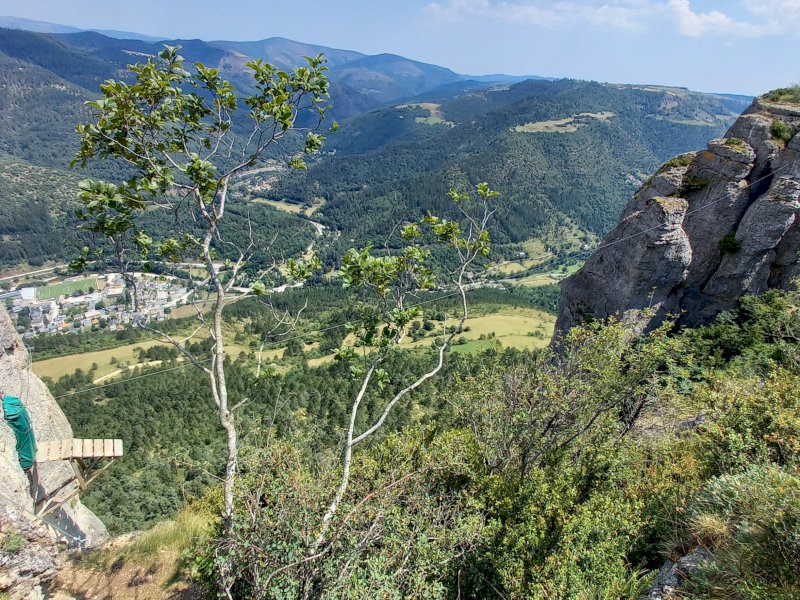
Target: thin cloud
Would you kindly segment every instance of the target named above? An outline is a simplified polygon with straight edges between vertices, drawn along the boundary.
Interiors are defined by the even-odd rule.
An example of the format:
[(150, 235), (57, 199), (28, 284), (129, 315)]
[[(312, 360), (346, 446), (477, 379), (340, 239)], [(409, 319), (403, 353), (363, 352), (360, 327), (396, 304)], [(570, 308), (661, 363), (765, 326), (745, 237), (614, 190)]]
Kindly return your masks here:
[(563, 0), (554, 2), (545, 0), (447, 0), (428, 4), (425, 8), (426, 15), (437, 20), (455, 22), (479, 19), (488, 19), (515, 24), (523, 24), (546, 28), (580, 25), (598, 26), (633, 31), (644, 31), (671, 21), (679, 34), (688, 37), (726, 37), (735, 36), (751, 38), (796, 33), (800, 24), (800, 0), (738, 0), (738, 4), (751, 16), (745, 20), (737, 20), (722, 10), (699, 11), (694, 9), (691, 0)]
[(796, 33), (800, 24), (800, 0), (743, 0), (743, 4), (748, 11), (756, 18), (760, 20), (764, 28), (768, 29), (768, 33)]
[(642, 30), (651, 3), (644, 0), (618, 0), (614, 2), (575, 2), (571, 1), (545, 2), (538, 1), (530, 2), (492, 2), (488, 0), (449, 0), (445, 3), (433, 2), (425, 8), (426, 13), (433, 18), (449, 21), (462, 21), (477, 18), (487, 18), (512, 23), (523, 23), (548, 28), (565, 25), (586, 24), (609, 26), (622, 29)]

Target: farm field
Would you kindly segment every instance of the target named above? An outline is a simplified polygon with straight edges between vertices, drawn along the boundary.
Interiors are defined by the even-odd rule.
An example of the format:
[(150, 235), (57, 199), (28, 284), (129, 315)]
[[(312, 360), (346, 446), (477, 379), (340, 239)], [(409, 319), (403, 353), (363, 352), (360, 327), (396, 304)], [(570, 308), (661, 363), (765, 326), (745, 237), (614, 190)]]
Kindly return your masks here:
[(94, 362), (99, 366), (94, 377), (99, 378), (119, 369), (119, 365), (110, 363), (112, 357), (116, 357), (118, 363), (136, 364), (138, 358), (138, 348), (146, 349), (159, 345), (165, 345), (161, 342), (153, 341), (143, 341), (137, 343), (110, 349), (58, 357), (34, 362), (32, 366), (34, 373), (41, 377), (51, 377), (54, 381), (65, 375), (71, 375), (78, 368), (88, 372)]
[[(95, 379), (101, 379), (117, 371), (121, 371), (119, 363), (126, 363), (130, 366), (136, 366), (138, 359), (138, 348), (146, 350), (155, 346), (169, 346), (165, 342), (154, 340), (149, 340), (105, 350), (69, 355), (33, 362), (32, 367), (34, 373), (41, 377), (49, 377), (56, 381), (62, 376), (73, 374), (78, 367), (87, 373), (95, 362), (98, 366), (95, 374)], [(230, 356), (235, 359), (241, 352), (250, 353), (250, 348), (228, 342), (227, 348)], [(113, 356), (117, 359), (114, 365), (110, 362)], [(149, 366), (143, 364), (139, 366)]]
[[(494, 343), (499, 342), (501, 346), (509, 348), (527, 349), (544, 347), (548, 344), (554, 330), (555, 316), (538, 310), (519, 308), (508, 308), (494, 313), (477, 316), (467, 319), (465, 326), (471, 329), (462, 334), (468, 343), (451, 346), (454, 352), (463, 352), (476, 353), (491, 347)], [(401, 347), (413, 349), (429, 347), (435, 338), (431, 336), (415, 341), (404, 342)], [(332, 362), (333, 354), (325, 356), (309, 359), (308, 364), (313, 367)], [(480, 339), (483, 334), (484, 339)]]

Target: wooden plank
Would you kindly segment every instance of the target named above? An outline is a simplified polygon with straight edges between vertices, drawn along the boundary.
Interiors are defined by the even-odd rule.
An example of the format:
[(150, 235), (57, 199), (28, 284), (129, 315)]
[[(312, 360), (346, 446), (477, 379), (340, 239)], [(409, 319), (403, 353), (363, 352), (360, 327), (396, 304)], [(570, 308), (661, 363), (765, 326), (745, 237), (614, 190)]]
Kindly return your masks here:
[(115, 439), (114, 442), (114, 455), (115, 457), (119, 457), (123, 456), (123, 443), (121, 439)]
[(63, 461), (63, 459), (68, 459), (72, 457), (72, 439), (67, 439), (65, 440), (61, 440), (60, 444), (61, 448), (60, 449), (60, 457)]
[(72, 439), (72, 452), (71, 457), (82, 457), (82, 439)]
[(99, 457), (103, 456), (103, 440), (99, 439), (95, 439), (93, 442), (93, 457)]
[(103, 439), (103, 456), (108, 457), (113, 457), (113, 439)]
[(71, 460), (70, 463), (72, 467), (80, 488), (81, 490), (85, 490), (87, 484), (81, 472), (81, 470), (76, 460)]
[(83, 441), (83, 445), (81, 457), (91, 457), (92, 455), (93, 447), (92, 440), (84, 439)]
[(54, 459), (51, 458), (52, 448), (52, 442), (46, 441), (48, 442), (40, 442), (37, 447), (36, 456), (36, 462), (42, 463), (43, 462), (47, 462)]

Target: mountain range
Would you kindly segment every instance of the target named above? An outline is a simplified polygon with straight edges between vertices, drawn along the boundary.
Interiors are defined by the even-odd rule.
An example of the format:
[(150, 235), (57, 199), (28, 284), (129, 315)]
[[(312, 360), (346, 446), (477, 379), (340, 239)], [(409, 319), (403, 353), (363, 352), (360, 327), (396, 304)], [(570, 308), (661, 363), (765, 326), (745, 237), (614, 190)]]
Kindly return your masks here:
[[(359, 237), (381, 243), (394, 220), (428, 210), (446, 211), (445, 192), (451, 186), (487, 180), (502, 193), (506, 203), (496, 234), (501, 247), (518, 253), (516, 245), (532, 238), (546, 239), (555, 251), (587, 245), (612, 227), (624, 203), (648, 172), (674, 154), (703, 147), (711, 138), (720, 136), (752, 99), (746, 97), (697, 93), (678, 88), (607, 84), (579, 81), (468, 79), (445, 68), (387, 54), (369, 55), (277, 38), (251, 42), (172, 40), (164, 43), (180, 44), (186, 60), (216, 67), (242, 91), (248, 91), (247, 61), (260, 57), (286, 69), (303, 62), (303, 56), (325, 52), (329, 62), (334, 118), (343, 120), (340, 131), (330, 136), (323, 156), (311, 164), (308, 172), (254, 179), (243, 201), (256, 198), (306, 204), (321, 196), (327, 203), (314, 217), (332, 229), (348, 233), (338, 238), (340, 244)], [(156, 53), (163, 43), (145, 39), (126, 39), (91, 31), (66, 31), (53, 27), (55, 34), (0, 28), (0, 168), (9, 175), (3, 182), (4, 197), (0, 199), (0, 232), (5, 242), (0, 262), (7, 265), (64, 259), (64, 244), (52, 244), (74, 230), (71, 190), (80, 175), (66, 171), (77, 146), (74, 125), (87, 119), (84, 102), (95, 97), (102, 80), (127, 77), (126, 65)], [(93, 173), (111, 179), (124, 175), (105, 165)], [(272, 208), (260, 203), (264, 228)], [(41, 217), (34, 225), (28, 217), (33, 206)], [(297, 229), (308, 222), (293, 215)], [(289, 218), (283, 213), (272, 222)]]
[(538, 77), (534, 76), (509, 76), (500, 74), (476, 76), (458, 74), (446, 68), (391, 54), (371, 55), (276, 37), (253, 41), (209, 41), (162, 38), (131, 32), (80, 29), (75, 27), (11, 17), (0, 17), (0, 27), (49, 34), (67, 45), (82, 50), (95, 57), (124, 65), (131, 61), (131, 56), (142, 54), (154, 55), (164, 44), (181, 45), (186, 57), (221, 69), (232, 79), (238, 79), (248, 60), (261, 58), (283, 69), (290, 69), (305, 64), (304, 57), (324, 54), (330, 69), (330, 77), (338, 97), (348, 96), (347, 100), (339, 102), (337, 117), (341, 118), (401, 98), (418, 94), (438, 86), (465, 80), (475, 80), (483, 83), (503, 81), (515, 82)]

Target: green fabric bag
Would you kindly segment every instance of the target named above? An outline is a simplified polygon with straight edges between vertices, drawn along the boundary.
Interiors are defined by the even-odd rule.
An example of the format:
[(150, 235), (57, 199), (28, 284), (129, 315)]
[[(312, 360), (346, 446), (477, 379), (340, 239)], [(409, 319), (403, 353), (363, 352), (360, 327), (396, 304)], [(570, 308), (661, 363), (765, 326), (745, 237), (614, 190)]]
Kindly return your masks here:
[(3, 411), (5, 419), (14, 432), (16, 437), (16, 449), (20, 465), (25, 471), (34, 465), (35, 459), (36, 446), (32, 427), (28, 411), (24, 406), (19, 398), (5, 395), (3, 398)]

